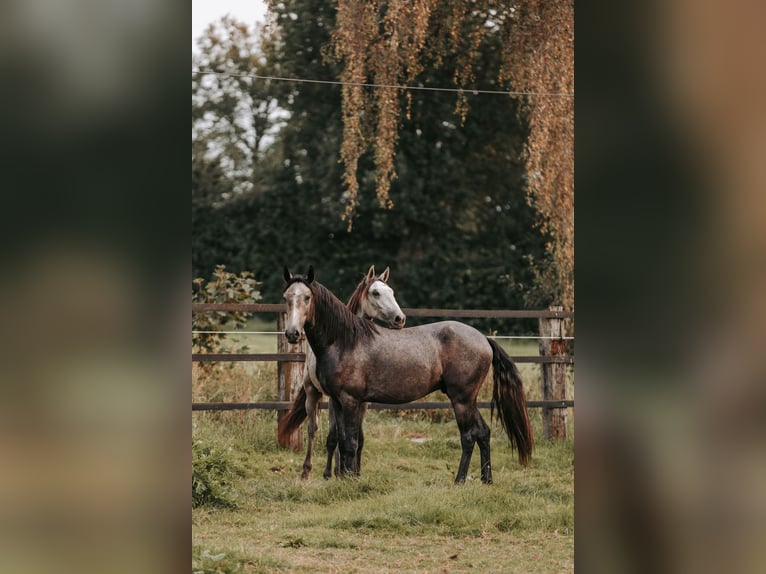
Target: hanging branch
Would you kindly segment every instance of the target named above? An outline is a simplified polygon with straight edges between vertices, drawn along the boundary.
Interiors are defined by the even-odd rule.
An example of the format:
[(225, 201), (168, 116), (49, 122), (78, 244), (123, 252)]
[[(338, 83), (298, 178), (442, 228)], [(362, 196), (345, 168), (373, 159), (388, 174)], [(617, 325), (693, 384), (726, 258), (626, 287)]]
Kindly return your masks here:
[[(529, 181), (528, 201), (537, 210), (540, 229), (550, 238), (547, 249), (552, 267), (546, 270), (543, 262), (537, 262), (537, 276), (568, 311), (574, 304), (573, 264), (574, 260), (574, 168), (573, 164), (574, 104), (572, 97), (551, 97), (574, 93), (574, 0), (524, 0), (516, 2), (483, 0), (447, 3), (434, 0), (338, 0), (337, 28), (332, 37), (332, 56), (344, 65), (340, 80), (347, 82), (399, 86), (414, 80), (423, 70), (424, 60), (441, 67), (447, 61), (454, 61), (453, 81), (457, 87), (469, 89), (475, 81), (474, 69), (483, 41), (491, 34), (501, 39), (503, 59), (497, 82), (512, 85), (513, 91), (529, 93), (518, 108), (530, 126), (525, 159)], [(391, 207), (390, 186), (396, 175), (394, 163), (401, 112), (400, 88), (366, 89), (360, 86), (343, 85), (344, 136), (341, 151), (347, 200), (344, 216), (350, 230), (359, 201), (358, 164), (361, 156), (369, 149), (374, 151), (376, 194), (381, 207)], [(469, 110), (466, 93), (458, 94), (455, 112), (464, 120)]]

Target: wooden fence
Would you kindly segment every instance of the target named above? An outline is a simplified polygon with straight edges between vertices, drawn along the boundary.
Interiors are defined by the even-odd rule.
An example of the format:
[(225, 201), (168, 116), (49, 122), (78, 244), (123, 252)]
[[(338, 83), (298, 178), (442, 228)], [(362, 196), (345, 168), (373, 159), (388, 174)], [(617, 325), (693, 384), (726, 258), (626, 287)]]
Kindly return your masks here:
[[(528, 401), (527, 406), (531, 408), (542, 408), (544, 436), (560, 440), (567, 437), (567, 409), (574, 407), (574, 401), (567, 398), (567, 386), (566, 365), (574, 365), (574, 356), (566, 353), (567, 339), (565, 332), (564, 319), (573, 317), (573, 313), (563, 311), (561, 307), (552, 306), (545, 310), (415, 309), (407, 308), (402, 309), (407, 316), (415, 317), (462, 318), (537, 318), (539, 326), (539, 356), (512, 356), (515, 363), (540, 363), (542, 370), (542, 401)], [(192, 354), (192, 362), (261, 361), (276, 361), (278, 365), (277, 388), (279, 400), (241, 403), (192, 403), (192, 411), (211, 411), (257, 409), (277, 410), (280, 417), (291, 405), (290, 399), (302, 384), (302, 362), (306, 359), (301, 344), (290, 344), (282, 334), (277, 339), (278, 353), (202, 353)], [(277, 313), (277, 330), (283, 332), (286, 308), (284, 304), (192, 304), (192, 313), (216, 312)], [(376, 410), (451, 409), (451, 402), (414, 402), (402, 404), (391, 404), (371, 403), (370, 408)], [(301, 448), (302, 434), (299, 429), (292, 438), (291, 446), (296, 449)], [(490, 408), (491, 404), (481, 402), (479, 408)]]

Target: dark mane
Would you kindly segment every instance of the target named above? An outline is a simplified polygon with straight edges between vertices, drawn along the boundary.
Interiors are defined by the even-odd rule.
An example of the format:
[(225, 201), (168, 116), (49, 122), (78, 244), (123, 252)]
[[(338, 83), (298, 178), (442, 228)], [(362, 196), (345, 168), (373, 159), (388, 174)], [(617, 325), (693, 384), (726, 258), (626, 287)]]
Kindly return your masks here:
[(347, 307), (331, 292), (316, 280), (306, 286), (308, 286), (314, 297), (314, 317), (310, 324), (305, 325), (306, 331), (313, 331), (317, 339), (326, 342), (328, 346), (337, 342), (346, 348), (351, 348), (358, 342), (378, 334), (378, 329), (373, 322), (357, 316)]

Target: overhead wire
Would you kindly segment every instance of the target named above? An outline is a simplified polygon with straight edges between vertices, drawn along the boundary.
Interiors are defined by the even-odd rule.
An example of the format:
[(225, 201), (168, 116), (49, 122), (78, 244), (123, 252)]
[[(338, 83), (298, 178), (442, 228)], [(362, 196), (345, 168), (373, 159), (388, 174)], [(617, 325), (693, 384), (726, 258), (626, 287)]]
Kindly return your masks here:
[(203, 75), (209, 75), (250, 78), (263, 80), (334, 85), (394, 89), (457, 93), (462, 94), (482, 94), (516, 96), (547, 97), (574, 97), (574, 93), (560, 92), (535, 92), (500, 90), (491, 90), (467, 88), (450, 88), (412, 85), (402, 85), (349, 82), (288, 77), (271, 76), (254, 74), (249, 74), (211, 70), (192, 70), (192, 74)]

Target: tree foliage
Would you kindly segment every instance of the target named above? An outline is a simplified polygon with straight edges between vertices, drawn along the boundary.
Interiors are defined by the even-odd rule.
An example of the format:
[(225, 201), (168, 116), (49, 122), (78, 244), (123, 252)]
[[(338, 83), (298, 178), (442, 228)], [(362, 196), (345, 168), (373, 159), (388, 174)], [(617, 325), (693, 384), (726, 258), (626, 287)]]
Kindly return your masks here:
[(554, 94), (548, 97), (530, 97), (528, 106), (530, 133), (527, 143), (526, 167), (529, 179), (529, 197), (539, 216), (538, 221), (549, 240), (546, 247), (552, 267), (536, 266), (537, 283), (548, 288), (552, 295), (568, 309), (574, 308), (574, 98), (562, 94), (574, 94), (574, 0), (551, 1), (529, 0), (518, 5), (518, 17), (509, 19), (508, 41), (505, 45), (503, 75), (511, 79), (517, 90), (541, 94)]
[[(450, 65), (452, 83), (466, 90), (487, 88), (523, 92), (517, 110), (528, 117), (530, 132), (526, 147), (529, 200), (538, 212), (538, 223), (549, 238), (547, 249), (553, 272), (537, 267), (537, 275), (568, 309), (573, 307), (574, 206), (573, 153), (574, 127), (573, 0), (504, 2), (485, 0), (446, 3), (433, 0), (338, 0), (337, 28), (333, 35), (333, 56), (342, 63), (344, 136), (341, 153), (345, 168), (343, 179), (347, 194), (346, 216), (351, 223), (359, 201), (358, 169), (361, 156), (370, 147), (374, 150), (376, 194), (381, 205), (391, 207), (390, 184), (396, 173), (394, 166), (402, 101), (396, 88), (368, 90), (359, 84), (371, 83), (394, 86), (414, 82), (428, 64), (438, 66)], [(490, 37), (498, 39), (502, 57), (491, 75), (480, 69), (482, 47)], [(456, 111), (464, 122), (469, 102), (464, 92), (458, 99)]]
[[(344, 138), (340, 153), (345, 166), (344, 179), (348, 195), (345, 215), (351, 225), (358, 202), (359, 187), (357, 177), (359, 159), (374, 139), (375, 178), (377, 197), (382, 206), (391, 207), (393, 203), (389, 194), (391, 179), (395, 176), (394, 151), (398, 138), (398, 126), (400, 111), (400, 90), (395, 87), (400, 84), (403, 76), (412, 81), (424, 68), (416, 57), (424, 48), (433, 0), (394, 0), (387, 2), (376, 0), (366, 2), (339, 0), (337, 18), (338, 26), (333, 35), (333, 53), (336, 59), (345, 63), (340, 76), (343, 83), (343, 104)], [(370, 82), (382, 87), (369, 91), (361, 85)]]

